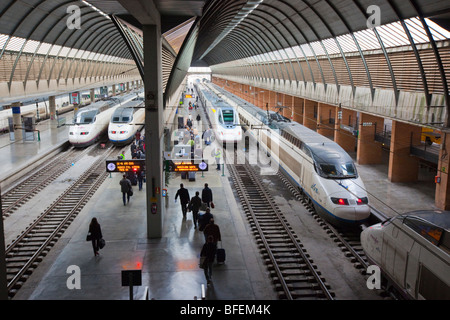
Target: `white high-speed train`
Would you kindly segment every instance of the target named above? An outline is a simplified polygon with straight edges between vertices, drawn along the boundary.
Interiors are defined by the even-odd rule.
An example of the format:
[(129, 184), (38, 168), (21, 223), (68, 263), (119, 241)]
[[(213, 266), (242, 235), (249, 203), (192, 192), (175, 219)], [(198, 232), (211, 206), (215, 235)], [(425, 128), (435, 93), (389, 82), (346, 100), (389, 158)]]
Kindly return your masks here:
[(106, 132), (111, 116), (114, 111), (120, 104), (120, 99), (109, 99), (111, 100), (100, 101), (92, 104), (79, 110), (74, 117), (73, 125), (70, 126), (69, 133), (69, 142), (76, 147), (86, 147), (96, 142), (100, 137), (100, 136)]
[(247, 132), (252, 136), (271, 158), (287, 175), (292, 182), (298, 186), (299, 190), (311, 200), (318, 215), (335, 225), (346, 226), (358, 226), (366, 221), (370, 215), (370, 209), (368, 205), (368, 196), (363, 182), (359, 176), (352, 158), (337, 143), (302, 125), (291, 121), (272, 111), (265, 111), (249, 103), (214, 85), (209, 85), (222, 93), (221, 98), (237, 108), (242, 124), (248, 128)]
[(135, 137), (136, 132), (141, 130), (143, 128), (145, 120), (145, 112), (144, 103), (141, 99), (137, 98), (117, 108), (114, 112), (109, 123), (108, 130), (108, 138), (113, 144), (119, 146), (129, 144)]
[(201, 83), (194, 83), (200, 100), (207, 111), (215, 137), (219, 143), (239, 143), (242, 139), (242, 129), (240, 125), (239, 115), (235, 107), (231, 106), (215, 93), (206, 87)]
[(450, 211), (424, 210), (406, 213), (366, 228), (361, 234), (361, 243), (369, 262), (379, 267), (382, 273), (381, 286), (386, 290), (406, 299), (450, 300)]

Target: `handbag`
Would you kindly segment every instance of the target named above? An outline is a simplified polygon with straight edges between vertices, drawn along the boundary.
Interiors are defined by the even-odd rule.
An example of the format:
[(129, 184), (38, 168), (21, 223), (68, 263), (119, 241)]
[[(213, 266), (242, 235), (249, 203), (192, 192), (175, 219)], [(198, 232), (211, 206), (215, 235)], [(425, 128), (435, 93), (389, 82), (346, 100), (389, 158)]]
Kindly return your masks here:
[(130, 188), (127, 193), (129, 197), (130, 195), (130, 197), (133, 196), (133, 192), (132, 188)]
[(101, 249), (105, 247), (105, 243), (106, 244), (104, 239), (102, 237), (99, 241), (99, 248)]
[(212, 209), (216, 208), (215, 207), (214, 202), (213, 204), (212, 200), (210, 204)]
[(91, 241), (92, 240), (92, 236), (90, 232), (89, 231), (86, 237), (86, 241)]

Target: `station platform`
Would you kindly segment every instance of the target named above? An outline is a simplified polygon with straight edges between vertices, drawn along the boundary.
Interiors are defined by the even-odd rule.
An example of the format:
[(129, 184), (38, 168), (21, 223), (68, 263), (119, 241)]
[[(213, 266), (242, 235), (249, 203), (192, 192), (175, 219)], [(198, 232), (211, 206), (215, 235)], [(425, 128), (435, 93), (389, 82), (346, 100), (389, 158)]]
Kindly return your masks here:
[[(15, 296), (13, 300), (129, 300), (129, 288), (121, 286), (121, 270), (142, 270), (142, 286), (134, 287), (133, 299), (176, 300), (195, 300), (204, 298), (208, 300), (277, 300), (267, 269), (247, 222), (242, 216), (230, 185), (227, 171), (216, 171), (214, 165), (209, 172), (197, 173), (195, 182), (182, 179), (180, 175), (170, 174), (162, 237), (157, 239), (148, 239), (146, 232), (146, 190), (139, 191), (134, 186), (134, 194), (129, 204), (123, 205), (119, 183), (121, 174), (112, 174), (101, 186)], [(212, 212), (222, 234), (222, 244), (228, 254), (225, 264), (214, 264), (212, 284), (208, 286), (202, 269), (198, 267), (199, 256), (204, 240), (203, 233), (193, 227), (192, 213), (188, 213), (187, 218), (183, 219), (179, 202), (175, 203), (174, 198), (181, 182), (187, 187), (191, 197), (208, 183), (213, 192), (215, 207)], [(370, 194), (398, 212), (434, 206), (434, 191), (425, 183), (409, 184), (390, 183), (387, 178), (387, 170), (385, 166), (357, 166)], [(50, 128), (49, 121), (38, 124), (41, 128), (40, 142), (9, 143), (9, 136), (1, 136), (1, 156), (4, 166), (0, 179), (1, 183), (14, 173), (23, 171), (50, 153), (60, 149), (68, 142), (68, 127)], [(97, 217), (107, 246), (100, 251), (100, 256), (95, 257), (91, 244), (85, 240), (92, 217)], [(79, 267), (81, 289), (69, 289), (67, 283), (72, 274), (70, 270), (74, 266)], [(337, 269), (336, 278), (341, 277)]]
[[(1, 190), (5, 191), (10, 185), (14, 184), (15, 180), (18, 175), (13, 175), (16, 173), (21, 175), (25, 174), (44, 162), (46, 157), (50, 156), (69, 146), (68, 138), (69, 126), (65, 125), (58, 127), (52, 127), (49, 120), (45, 120), (36, 124), (36, 130), (40, 131), (35, 133), (35, 141), (11, 141), (9, 134), (0, 135), (0, 162), (2, 165), (2, 169), (0, 173), (0, 184)], [(72, 118), (74, 112), (69, 112), (63, 115), (67, 120)]]
[[(196, 175), (196, 182), (184, 181), (179, 175), (170, 179), (162, 237), (158, 239), (147, 239), (145, 189), (141, 191), (135, 186), (133, 195), (127, 206), (123, 205), (119, 183), (121, 174), (114, 174), (103, 183), (89, 203), (80, 213), (14, 298), (18, 300), (129, 300), (129, 288), (121, 286), (121, 270), (142, 270), (142, 286), (134, 287), (134, 299), (143, 299), (148, 288), (148, 299), (163, 300), (192, 300), (204, 298), (210, 300), (272, 300), (276, 298), (265, 267), (262, 263), (258, 249), (236, 204), (230, 185), (220, 171), (215, 170)], [(180, 183), (184, 183), (191, 197), (203, 189), (204, 183), (208, 183), (213, 192), (215, 207), (212, 211), (216, 224), (221, 228), (222, 242), (228, 256), (224, 264), (214, 264), (212, 284), (207, 285), (203, 270), (198, 267), (199, 256), (204, 240), (204, 233), (194, 228), (192, 214), (188, 212), (186, 220), (183, 218), (179, 201), (175, 204), (174, 199)], [(106, 244), (99, 256), (95, 256), (90, 242), (85, 241), (89, 224), (93, 217), (98, 218)], [(69, 290), (66, 282), (71, 274), (66, 272), (70, 266), (79, 266), (81, 275), (81, 288)]]

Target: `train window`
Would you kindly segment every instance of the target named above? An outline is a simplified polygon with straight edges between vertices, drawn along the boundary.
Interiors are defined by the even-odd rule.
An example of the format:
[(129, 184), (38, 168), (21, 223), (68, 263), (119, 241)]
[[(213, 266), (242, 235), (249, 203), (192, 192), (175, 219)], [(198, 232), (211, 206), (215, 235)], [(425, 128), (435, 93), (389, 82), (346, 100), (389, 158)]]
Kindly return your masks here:
[(428, 223), (424, 220), (420, 218), (412, 216), (408, 216), (404, 219), (403, 223), (419, 234), (426, 239), (435, 245), (438, 245), (441, 238), (444, 230), (441, 228), (432, 224)]
[(222, 115), (223, 115), (223, 119), (225, 123), (234, 123), (234, 115), (233, 110), (223, 110)]
[(450, 288), (441, 278), (437, 276), (430, 270), (426, 266), (421, 264), (420, 277), (419, 286), (418, 291), (421, 296), (427, 300), (446, 300), (450, 299)]
[(74, 123), (79, 124), (88, 124), (92, 122), (95, 118), (96, 112), (96, 110), (91, 110), (93, 111), (87, 111), (78, 113), (76, 116)]

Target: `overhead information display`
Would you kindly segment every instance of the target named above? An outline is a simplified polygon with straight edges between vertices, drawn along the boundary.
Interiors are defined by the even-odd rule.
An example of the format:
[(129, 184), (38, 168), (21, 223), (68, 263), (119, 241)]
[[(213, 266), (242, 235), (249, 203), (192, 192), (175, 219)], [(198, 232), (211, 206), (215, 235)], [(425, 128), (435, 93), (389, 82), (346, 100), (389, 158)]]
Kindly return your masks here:
[(130, 172), (145, 171), (145, 159), (135, 159), (133, 160), (106, 160), (106, 166), (107, 172)]
[(165, 160), (166, 167), (166, 171), (171, 172), (191, 172), (204, 171), (208, 171), (208, 165), (206, 162), (202, 161), (198, 163), (194, 163), (194, 161), (189, 160), (185, 161), (175, 160)]

